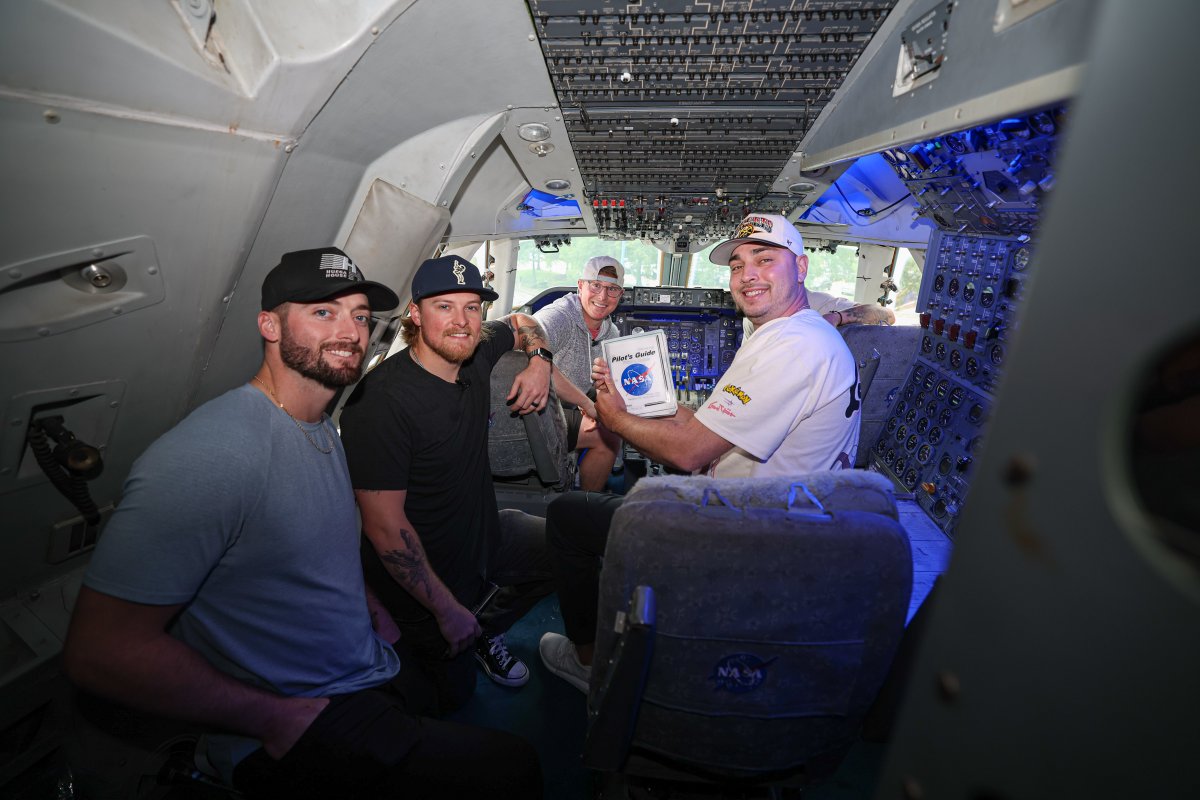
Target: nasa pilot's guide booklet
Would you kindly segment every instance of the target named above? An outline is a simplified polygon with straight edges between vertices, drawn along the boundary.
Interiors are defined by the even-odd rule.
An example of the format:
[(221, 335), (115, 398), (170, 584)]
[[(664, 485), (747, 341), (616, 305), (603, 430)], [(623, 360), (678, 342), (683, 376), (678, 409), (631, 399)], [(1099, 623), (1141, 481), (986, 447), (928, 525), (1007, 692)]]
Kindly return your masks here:
[(672, 382), (665, 334), (660, 329), (607, 340), (602, 343), (604, 357), (609, 365), (613, 381), (620, 392), (630, 413), (644, 417), (658, 417), (673, 415), (677, 409), (675, 388)]

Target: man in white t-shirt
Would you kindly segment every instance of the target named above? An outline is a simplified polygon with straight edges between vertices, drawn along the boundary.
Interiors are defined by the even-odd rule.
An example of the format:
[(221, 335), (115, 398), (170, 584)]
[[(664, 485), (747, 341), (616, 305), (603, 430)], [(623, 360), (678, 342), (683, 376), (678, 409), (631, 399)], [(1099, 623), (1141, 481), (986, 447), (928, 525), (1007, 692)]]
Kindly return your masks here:
[[(730, 266), (730, 291), (739, 310), (754, 324), (754, 335), (745, 341), (706, 405), (694, 414), (683, 407), (671, 418), (648, 419), (629, 414), (604, 362), (597, 359), (592, 370), (597, 392), (595, 405), (600, 422), (650, 459), (690, 473), (706, 468), (715, 477), (775, 476), (852, 467), (858, 446), (860, 401), (855, 360), (836, 329), (810, 308), (804, 284), (808, 263), (799, 231), (781, 215), (752, 214), (744, 219), (734, 238), (712, 249), (710, 260)], [(547, 633), (539, 648), (549, 670), (586, 692), (594, 641), (599, 562), (607, 540), (608, 521), (621, 499), (569, 494), (551, 503), (547, 511), (547, 533), (567, 636)]]
[(685, 409), (670, 419), (647, 419), (628, 414), (605, 366), (597, 365), (592, 376), (597, 379), (596, 411), (604, 424), (651, 459), (690, 473), (708, 466), (712, 476), (766, 476), (851, 466), (857, 449), (858, 419), (854, 358), (838, 334), (809, 304), (804, 284), (808, 263), (800, 234), (786, 218), (776, 215), (748, 215), (735, 238), (714, 247), (709, 259), (730, 266), (730, 290), (739, 309), (755, 326), (755, 334), (746, 340), (707, 403), (694, 416)]

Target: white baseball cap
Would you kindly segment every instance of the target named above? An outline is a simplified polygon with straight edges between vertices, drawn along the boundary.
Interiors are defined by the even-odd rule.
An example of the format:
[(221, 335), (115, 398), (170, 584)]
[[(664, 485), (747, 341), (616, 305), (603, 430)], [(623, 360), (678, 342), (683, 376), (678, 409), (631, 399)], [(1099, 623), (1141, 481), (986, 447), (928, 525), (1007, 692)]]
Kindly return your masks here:
[(715, 264), (728, 265), (733, 252), (739, 246), (748, 242), (758, 242), (788, 249), (798, 256), (804, 255), (802, 237), (793, 224), (781, 215), (763, 214), (751, 214), (744, 218), (735, 233), (735, 237), (716, 246), (710, 253), (710, 261)]
[[(616, 259), (610, 256), (603, 255), (593, 257), (586, 262), (583, 271), (582, 281), (598, 281), (623, 285), (624, 269), (621, 263)], [(606, 267), (614, 268), (617, 277), (599, 274), (601, 270)]]

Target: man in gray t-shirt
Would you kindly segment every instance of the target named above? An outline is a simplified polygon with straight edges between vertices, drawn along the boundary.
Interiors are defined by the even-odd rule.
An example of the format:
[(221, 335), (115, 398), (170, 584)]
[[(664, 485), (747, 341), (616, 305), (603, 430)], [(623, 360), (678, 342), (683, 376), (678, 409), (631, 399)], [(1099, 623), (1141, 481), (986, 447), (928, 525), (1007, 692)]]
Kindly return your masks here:
[[(287, 253), (264, 281), (257, 325), (265, 344), (262, 365), (249, 382), (203, 405), (153, 444), (134, 466), (84, 579), (64, 649), (64, 671), (80, 688), (143, 711), (200, 724), (218, 731), (207, 753), (223, 778), (249, 796), (374, 796), (382, 791), (428, 796), (469, 792), (494, 796), (498, 768), (506, 797), (539, 796), (541, 782), (536, 755), (526, 743), (510, 735), (416, 717), (420, 688), (395, 679), (401, 664), (392, 646), (400, 634), (380, 604), (364, 590), (354, 498), (340, 439), (324, 410), (338, 389), (358, 380), (364, 359), (372, 310), (385, 312), (399, 305), (394, 291), (364, 279), (353, 261), (336, 247)], [(459, 764), (464, 746), (480, 756), (468, 769)], [(416, 747), (423, 757), (405, 758)]]
[(600, 354), (600, 342), (622, 335), (609, 318), (618, 305), (623, 289), (624, 268), (617, 259), (607, 256), (595, 256), (586, 263), (582, 277), (578, 282), (578, 293), (569, 294), (542, 308), (533, 315), (545, 331), (548, 344), (554, 355), (554, 386), (559, 397), (568, 408), (568, 442), (572, 449), (587, 450), (580, 464), (580, 488), (585, 491), (598, 491), (604, 488), (621, 444), (620, 439), (597, 423), (593, 401), (585, 395), (591, 385), (590, 375), (592, 359)]

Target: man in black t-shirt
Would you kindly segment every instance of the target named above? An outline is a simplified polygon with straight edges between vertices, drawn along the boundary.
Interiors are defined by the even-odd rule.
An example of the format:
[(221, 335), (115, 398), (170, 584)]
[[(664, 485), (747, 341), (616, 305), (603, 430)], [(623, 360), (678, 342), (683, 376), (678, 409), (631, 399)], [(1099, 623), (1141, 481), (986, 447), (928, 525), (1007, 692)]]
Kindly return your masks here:
[[(539, 326), (531, 317), (516, 313), (504, 320), (482, 323), (482, 302), (498, 296), (483, 285), (477, 267), (461, 258), (444, 257), (423, 262), (412, 282), (412, 299), (402, 326), (408, 349), (383, 362), (364, 379), (347, 403), (339, 422), (368, 547), (364, 544), (364, 567), (369, 581), (402, 630), (399, 648), (403, 665), (417, 665), (436, 687), (443, 714), (464, 704), (475, 687), (471, 653), (493, 680), (506, 686), (522, 686), (530, 677), (527, 666), (507, 652), (502, 634), (553, 588), (542, 519), (514, 511), (498, 512), (487, 454), (490, 401), (490, 370), (505, 352), (518, 348), (530, 355), (530, 365), (517, 376), (508, 398), (511, 408), (525, 414), (543, 409), (548, 399), (551, 355)], [(483, 611), (474, 610), (486, 597), (491, 583), (501, 587)]]

